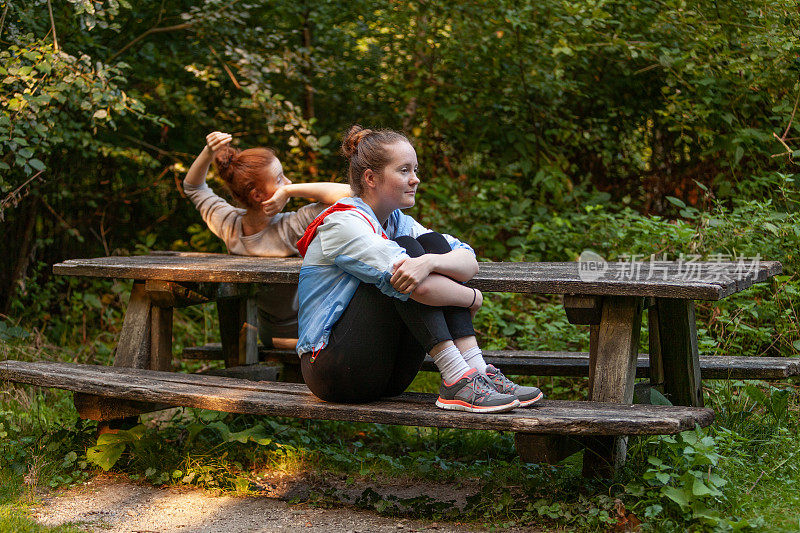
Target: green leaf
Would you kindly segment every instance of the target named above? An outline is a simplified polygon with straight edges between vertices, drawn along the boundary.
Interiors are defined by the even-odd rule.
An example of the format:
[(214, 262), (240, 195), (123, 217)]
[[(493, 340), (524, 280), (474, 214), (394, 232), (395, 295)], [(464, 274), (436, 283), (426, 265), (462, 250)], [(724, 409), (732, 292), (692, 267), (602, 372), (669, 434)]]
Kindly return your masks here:
[(688, 506), (688, 501), (684, 492), (684, 491), (675, 487), (664, 487), (662, 490), (662, 494), (683, 508)]
[(686, 208), (687, 207), (685, 203), (681, 200), (675, 197), (671, 196), (667, 196), (666, 198), (669, 202), (678, 207), (682, 209)]
[(735, 164), (738, 164), (741, 160), (744, 154), (744, 150), (742, 146), (737, 146), (734, 157), (735, 159)]
[(749, 384), (745, 386), (745, 390), (748, 396), (755, 401), (764, 405), (767, 405), (767, 399), (766, 395), (764, 391), (754, 385)]
[(774, 235), (776, 236), (780, 236), (780, 232), (778, 228), (773, 224), (769, 222), (763, 222), (763, 227), (769, 231)]
[(708, 478), (708, 482), (714, 486), (715, 487), (722, 487), (726, 485), (727, 485), (727, 480), (724, 479), (717, 475), (712, 473)]
[(773, 390), (770, 400), (771, 400), (771, 409), (775, 417), (780, 421), (788, 415), (788, 404), (790, 392), (787, 390)]
[(104, 109), (99, 109), (93, 114), (93, 118), (98, 119), (103, 119), (107, 117), (108, 116), (108, 112)]
[(28, 164), (35, 169), (35, 170), (40, 171), (44, 170), (46, 167), (44, 163), (38, 159), (34, 158), (28, 161)]
[[(99, 466), (105, 471), (109, 471), (119, 459), (125, 449), (125, 445), (120, 443), (121, 444), (111, 444), (99, 445), (88, 449), (86, 453), (87, 459), (91, 462)], [(105, 434), (100, 436), (102, 437), (106, 435)]]
[(671, 477), (668, 473), (662, 472), (658, 472), (655, 476), (662, 484), (666, 484), (670, 481)]
[(669, 399), (668, 399), (659, 391), (655, 388), (650, 388), (650, 405), (672, 405)]
[(695, 478), (692, 488), (692, 494), (695, 496), (709, 496), (712, 492), (703, 482), (700, 478)]

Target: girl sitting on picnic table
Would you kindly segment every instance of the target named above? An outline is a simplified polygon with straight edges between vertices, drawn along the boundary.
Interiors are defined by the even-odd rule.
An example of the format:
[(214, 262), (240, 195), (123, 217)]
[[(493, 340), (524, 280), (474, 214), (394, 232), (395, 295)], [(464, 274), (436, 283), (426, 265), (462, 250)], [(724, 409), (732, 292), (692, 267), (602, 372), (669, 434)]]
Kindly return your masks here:
[(356, 403), (400, 394), (410, 385), (428, 352), (443, 376), (436, 405), (444, 409), (478, 412), (499, 412), (533, 404), (543, 397), (538, 388), (515, 385), (492, 365), (487, 365), (478, 346), (471, 319), (484, 300), (481, 291), (463, 286), (479, 269), (473, 249), (452, 236), (431, 232), (400, 210), (413, 207), (419, 182), (416, 152), (404, 134), (389, 130), (372, 130), (353, 125), (343, 141), (342, 152), (349, 162), (349, 181), (355, 197), (344, 198), (314, 219), (297, 246), (304, 258), (299, 281), (300, 314), (300, 336), (297, 347), (305, 382), (316, 396), (326, 401)]
[[(191, 166), (183, 182), (184, 191), (199, 211), (204, 221), (212, 232), (223, 240), (230, 253), (251, 256), (282, 257), (297, 255), (296, 242), (303, 234), (309, 223), (329, 205), (351, 194), (349, 186), (335, 183), (312, 183), (294, 184), (284, 175), (282, 165), (272, 150), (265, 148), (254, 148), (241, 151), (230, 146), (232, 135), (221, 132), (213, 132), (206, 136), (206, 145)], [(265, 286), (257, 295), (259, 326), (259, 335), (263, 344), (269, 347), (273, 346), (273, 339), (282, 339), (280, 347), (293, 347), (298, 334), (297, 317), (298, 304), (295, 287), (290, 285)], [(213, 160), (232, 197), (244, 208), (234, 207), (218, 195), (206, 184), (206, 175)], [(281, 213), (291, 197), (309, 198), (317, 202), (302, 207), (295, 212)]]

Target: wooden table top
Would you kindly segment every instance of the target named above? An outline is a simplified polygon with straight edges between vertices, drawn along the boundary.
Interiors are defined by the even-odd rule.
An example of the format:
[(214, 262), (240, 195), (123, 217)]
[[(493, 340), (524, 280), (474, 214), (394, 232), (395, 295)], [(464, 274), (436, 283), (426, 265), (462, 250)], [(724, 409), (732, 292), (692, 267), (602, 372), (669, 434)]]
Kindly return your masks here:
[[(479, 273), (466, 285), (488, 292), (500, 292), (668, 297), (686, 299), (719, 300), (782, 272), (782, 264), (776, 261), (722, 262), (676, 261), (651, 261), (646, 260), (592, 264), (573, 262), (481, 262)], [(298, 283), (301, 258), (272, 258), (189, 252), (155, 252), (149, 255), (108, 257), (68, 260), (53, 266), (54, 274), (109, 278), (184, 282), (239, 283)]]

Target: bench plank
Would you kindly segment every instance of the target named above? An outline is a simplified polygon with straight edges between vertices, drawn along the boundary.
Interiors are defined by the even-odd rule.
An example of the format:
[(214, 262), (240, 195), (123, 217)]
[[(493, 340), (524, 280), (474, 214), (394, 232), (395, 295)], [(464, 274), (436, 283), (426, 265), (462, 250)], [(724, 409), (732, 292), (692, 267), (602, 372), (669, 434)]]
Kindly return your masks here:
[[(751, 272), (742, 272), (740, 267), (734, 263), (693, 263), (691, 267), (672, 262), (653, 263), (645, 262), (637, 263), (636, 279), (631, 279), (631, 263), (607, 263), (607, 268), (599, 279), (586, 282), (579, 277), (578, 262), (481, 262), (479, 272), (467, 285), (488, 292), (638, 296), (644, 296), (709, 300), (718, 300), (742, 290), (781, 272), (782, 267), (779, 262), (763, 261)], [(297, 284), (302, 261), (298, 258), (269, 258), (187, 252), (183, 253), (164, 253), (138, 256), (73, 259), (54, 265), (53, 273), (65, 275), (131, 279), (163, 280), (177, 282), (285, 283)]]
[[(486, 362), (495, 365), (509, 375), (560, 376), (586, 377), (589, 373), (589, 355), (585, 352), (520, 351), (514, 350), (492, 351), (486, 350), (483, 355)], [(701, 375), (703, 379), (759, 379), (763, 380), (782, 379), (800, 375), (800, 358), (778, 357), (708, 356), (700, 356)], [(183, 350), (183, 357), (188, 359), (209, 360), (222, 360), (222, 353), (219, 343), (212, 343), (204, 346), (188, 347)], [(269, 349), (259, 346), (259, 360), (273, 359), (286, 364), (299, 365), (299, 359), (295, 351)], [(644, 378), (649, 377), (650, 362), (647, 354), (640, 354), (637, 361), (637, 377)], [(438, 371), (432, 359), (427, 356), (420, 370), (427, 371)]]
[(435, 394), (405, 393), (398, 397), (366, 404), (348, 405), (328, 403), (315, 398), (304, 385), (272, 382), (249, 382), (231, 378), (67, 363), (0, 361), (0, 379), (45, 387), (52, 387), (101, 396), (238, 413), (435, 427), (500, 430), (538, 434), (584, 435), (624, 435), (671, 434), (690, 429), (698, 424), (704, 427), (713, 422), (714, 414), (711, 409), (701, 408), (612, 404), (588, 402), (545, 401), (541, 407), (498, 414), (477, 414), (439, 410), (434, 404)]

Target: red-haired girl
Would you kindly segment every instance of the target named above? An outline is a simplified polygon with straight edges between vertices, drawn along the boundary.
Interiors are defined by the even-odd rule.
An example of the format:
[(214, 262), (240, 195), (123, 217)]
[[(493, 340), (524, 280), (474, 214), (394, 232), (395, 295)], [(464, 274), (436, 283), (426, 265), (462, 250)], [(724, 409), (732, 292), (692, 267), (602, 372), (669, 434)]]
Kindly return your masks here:
[[(296, 243), (312, 220), (329, 205), (351, 194), (349, 186), (327, 182), (294, 184), (284, 174), (281, 163), (271, 149), (255, 148), (240, 151), (230, 146), (231, 134), (213, 131), (206, 138), (206, 145), (191, 166), (183, 182), (184, 191), (194, 204), (211, 231), (224, 241), (229, 253), (256, 256), (281, 257), (297, 255)], [(271, 347), (273, 338), (297, 339), (297, 305), (296, 289), (289, 285), (267, 286), (258, 294), (259, 320), (259, 333), (263, 344)], [(205, 177), (213, 160), (232, 197), (242, 206), (236, 208), (219, 196), (206, 184)], [(291, 197), (307, 198), (316, 201), (293, 212), (281, 212)]]

